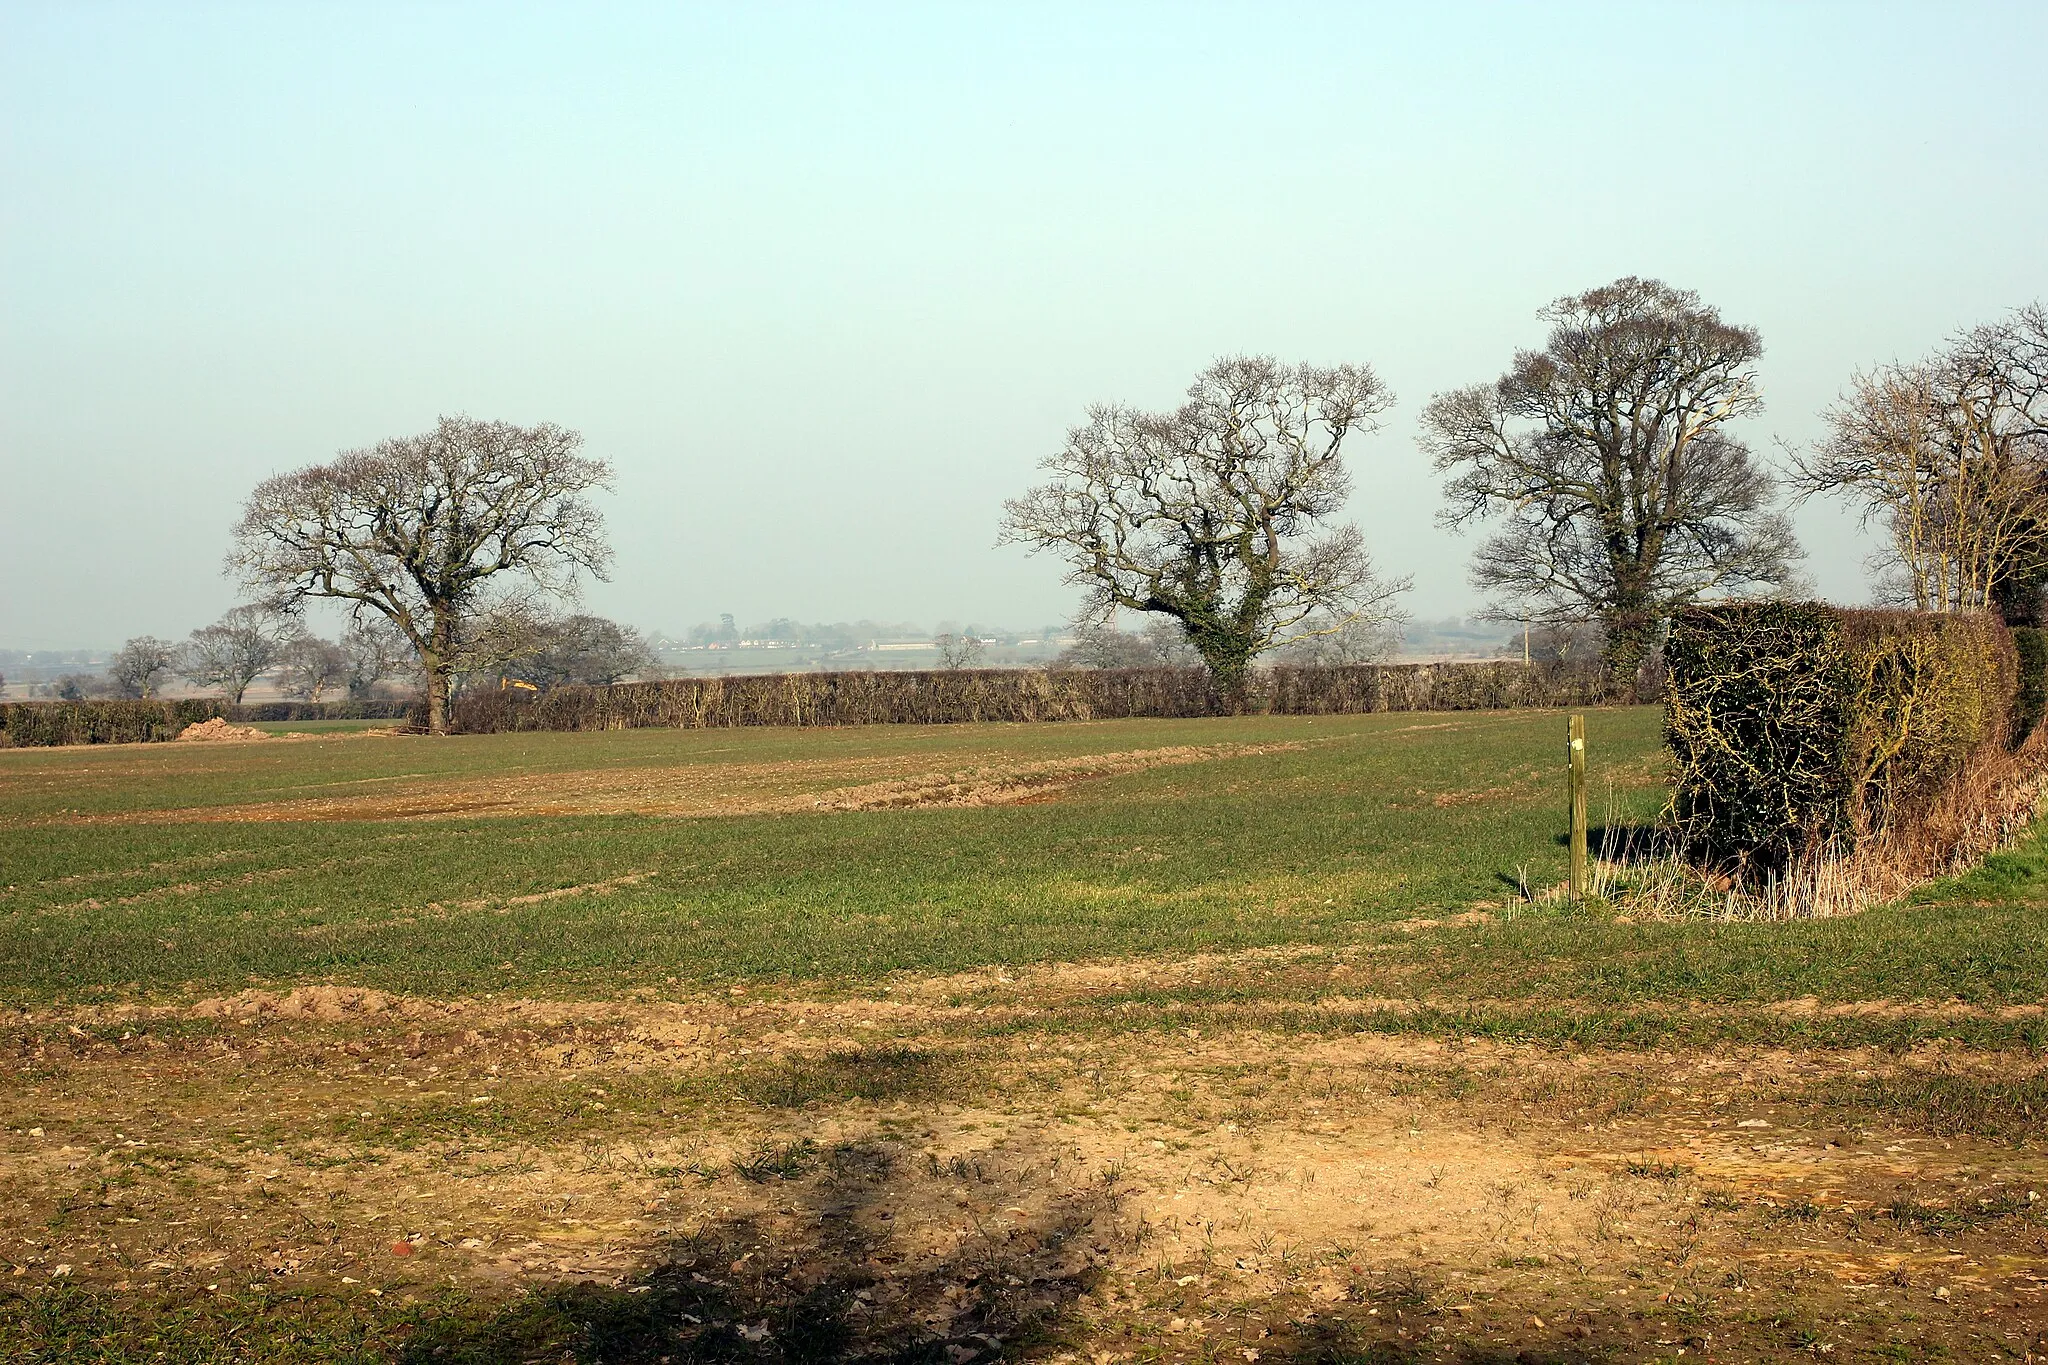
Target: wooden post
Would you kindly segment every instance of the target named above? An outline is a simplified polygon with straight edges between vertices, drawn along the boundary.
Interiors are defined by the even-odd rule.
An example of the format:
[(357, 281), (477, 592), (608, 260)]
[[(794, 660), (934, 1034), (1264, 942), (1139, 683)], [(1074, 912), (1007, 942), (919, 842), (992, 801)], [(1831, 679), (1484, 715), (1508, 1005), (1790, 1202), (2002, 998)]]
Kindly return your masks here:
[(1568, 738), (1569, 790), (1570, 798), (1569, 892), (1573, 904), (1583, 902), (1587, 888), (1587, 815), (1585, 718), (1581, 713), (1569, 717)]

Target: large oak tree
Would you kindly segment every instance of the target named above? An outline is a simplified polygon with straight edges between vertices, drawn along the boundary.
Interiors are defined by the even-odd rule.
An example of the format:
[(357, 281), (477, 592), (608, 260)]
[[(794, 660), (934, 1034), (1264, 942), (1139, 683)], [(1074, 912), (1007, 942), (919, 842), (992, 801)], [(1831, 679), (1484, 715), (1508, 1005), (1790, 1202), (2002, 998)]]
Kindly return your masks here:
[(610, 557), (601, 517), (585, 495), (610, 483), (607, 464), (580, 454), (581, 436), (551, 424), (528, 427), (456, 417), (442, 419), (433, 431), (345, 453), (332, 462), (266, 480), (249, 496), (229, 563), (280, 606), (314, 598), (337, 599), (385, 619), (412, 647), (427, 687), (429, 730), (446, 733), (451, 686), (457, 674), (492, 665), (493, 614), (533, 593), (568, 590), (583, 570), (604, 578)]
[(1197, 378), (1179, 409), (1151, 414), (1120, 406), (1098, 406), (1043, 466), (1054, 478), (1007, 505), (1002, 539), (1057, 554), (1069, 564), (1068, 582), (1084, 589), (1083, 621), (1107, 621), (1118, 608), (1158, 614), (1177, 622), (1233, 710), (1245, 701), (1251, 665), (1258, 654), (1306, 635), (1391, 618), (1393, 597), (1409, 585), (1376, 576), (1356, 527), (1333, 522), (1350, 489), (1341, 451), (1349, 436), (1372, 432), (1393, 398), (1369, 366), (1288, 366), (1268, 357), (1236, 357), (1217, 360)]
[(1773, 509), (1774, 481), (1729, 428), (1761, 407), (1754, 368), (1763, 348), (1756, 330), (1727, 323), (1695, 294), (1655, 281), (1630, 277), (1552, 304), (1540, 314), (1552, 329), (1543, 349), (1520, 352), (1499, 380), (1435, 397), (1423, 414), (1422, 445), (1449, 478), (1444, 521), (1453, 528), (1498, 519), (1499, 527), (1477, 552), (1471, 573), (1476, 586), (1496, 596), (1494, 615), (1562, 624), (1597, 621), (1605, 632), (1607, 663), (1622, 677), (1634, 676), (1673, 611), (1701, 597), (1775, 588), (1788, 582), (1798, 552), (1788, 519)]

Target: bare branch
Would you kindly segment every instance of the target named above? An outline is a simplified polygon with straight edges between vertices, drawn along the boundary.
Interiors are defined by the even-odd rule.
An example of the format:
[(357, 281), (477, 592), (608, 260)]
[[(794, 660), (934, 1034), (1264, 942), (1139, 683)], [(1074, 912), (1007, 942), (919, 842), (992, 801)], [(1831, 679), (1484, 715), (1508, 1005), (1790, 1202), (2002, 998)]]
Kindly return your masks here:
[(1356, 528), (1331, 524), (1350, 490), (1341, 448), (1353, 432), (1370, 433), (1394, 400), (1368, 366), (1284, 366), (1269, 357), (1234, 357), (1217, 360), (1191, 385), (1186, 403), (1170, 415), (1099, 406), (1044, 466), (1053, 480), (1006, 504), (1002, 541), (1058, 554), (1070, 565), (1067, 581), (1083, 590), (1083, 620), (1102, 622), (1119, 608), (1162, 615), (1176, 622), (1229, 698), (1241, 702), (1253, 658), (1302, 635), (1391, 617), (1393, 598), (1409, 585), (1376, 576)]
[(409, 643), (427, 679), (430, 729), (445, 731), (449, 688), (456, 673), (489, 664), (497, 643), (485, 623), (502, 619), (524, 595), (568, 592), (584, 570), (603, 578), (611, 561), (600, 515), (583, 495), (610, 482), (608, 465), (580, 455), (581, 436), (549, 424), (528, 428), (455, 416), (422, 436), (392, 440), (259, 485), (247, 503), (229, 565), (281, 605), (319, 596), (350, 602), (357, 613), (379, 614)]
[(1694, 294), (1633, 277), (1555, 303), (1540, 314), (1552, 327), (1544, 350), (1521, 352), (1500, 380), (1436, 396), (1424, 411), (1422, 445), (1448, 479), (1443, 522), (1454, 528), (1497, 519), (1501, 527), (1480, 547), (1471, 570), (1475, 585), (1499, 597), (1491, 613), (1503, 619), (1603, 623), (1610, 665), (1632, 673), (1672, 611), (1700, 597), (1768, 590), (1787, 583), (1799, 553), (1788, 520), (1770, 509), (1776, 490), (1768, 473), (1726, 427), (1761, 408), (1754, 370), (1762, 346), (1755, 330), (1725, 323)]
[(1857, 375), (1828, 415), (1829, 436), (1795, 459), (1793, 482), (1802, 498), (1832, 493), (1857, 503), (1865, 523), (1882, 523), (1890, 543), (1872, 565), (1879, 597), (1942, 612), (1996, 607), (2010, 624), (2035, 624), (2041, 616), (2043, 582), (2048, 580), (2048, 315), (2037, 305), (1999, 323), (1962, 332), (1924, 362), (1881, 366)]

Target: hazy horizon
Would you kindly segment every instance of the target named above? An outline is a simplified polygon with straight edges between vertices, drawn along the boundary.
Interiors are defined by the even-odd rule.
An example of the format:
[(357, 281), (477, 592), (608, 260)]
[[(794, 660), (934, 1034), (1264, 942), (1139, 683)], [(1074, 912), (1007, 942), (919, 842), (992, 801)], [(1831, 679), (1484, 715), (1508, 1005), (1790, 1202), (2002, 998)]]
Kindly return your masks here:
[[(1741, 433), (1760, 455), (1807, 441), (1855, 368), (1926, 352), (1948, 333), (2048, 295), (2039, 52), (2048, 49), (2048, 12), (2017, 5), (1630, 7), (1091, 6), (1008, 12), (933, 8), (0, 5), (0, 451), (5, 451), (0, 647), (72, 649), (194, 629), (239, 599), (218, 569), (242, 498), (258, 480), (461, 413), (574, 427), (618, 470), (607, 512), (618, 570), (586, 594), (586, 608), (671, 634), (715, 617), (1051, 623), (1074, 608), (1058, 564), (994, 546), (999, 511), (1097, 400), (1165, 408), (1216, 354), (1373, 364), (1400, 399), (1381, 433), (1351, 445), (1355, 518), (1385, 571), (1416, 577), (1407, 610), (1426, 620), (1473, 612), (1465, 539), (1435, 527), (1439, 483), (1412, 438), (1430, 394), (1491, 379), (1542, 336), (1539, 307), (1627, 273), (1665, 278), (1763, 332), (1765, 414)], [(1860, 602), (1865, 541), (1838, 507), (1797, 513), (1817, 590)]]

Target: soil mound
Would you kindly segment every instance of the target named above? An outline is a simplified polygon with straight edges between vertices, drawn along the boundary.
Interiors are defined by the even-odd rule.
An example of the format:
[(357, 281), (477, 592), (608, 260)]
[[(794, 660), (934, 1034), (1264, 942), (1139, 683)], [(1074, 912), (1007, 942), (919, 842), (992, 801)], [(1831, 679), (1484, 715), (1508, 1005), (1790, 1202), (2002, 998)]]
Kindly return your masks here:
[(235, 726), (219, 716), (187, 726), (175, 736), (175, 742), (192, 742), (257, 740), (270, 738), (264, 731), (250, 727)]
[(189, 1012), (192, 1017), (246, 1017), (268, 1015), (296, 1019), (338, 1020), (355, 1015), (375, 1015), (403, 1007), (402, 1001), (381, 991), (323, 985), (297, 988), (282, 996), (262, 990), (248, 990), (231, 997), (205, 999), (192, 1006)]

